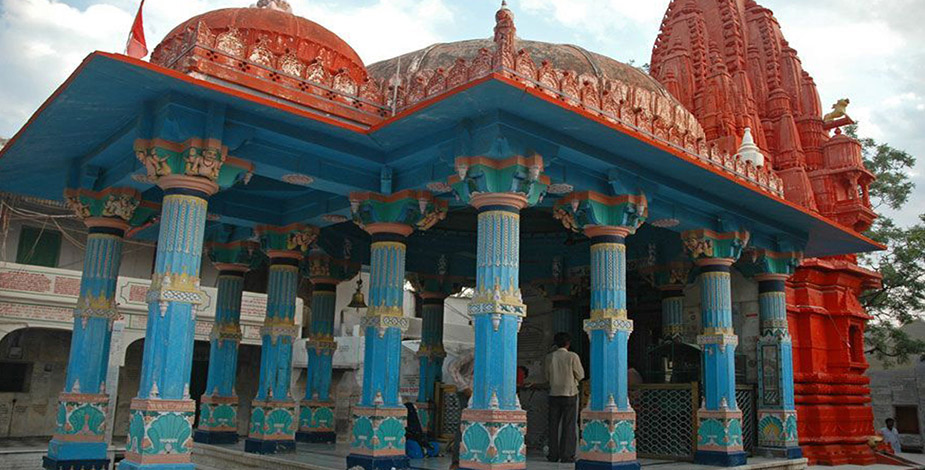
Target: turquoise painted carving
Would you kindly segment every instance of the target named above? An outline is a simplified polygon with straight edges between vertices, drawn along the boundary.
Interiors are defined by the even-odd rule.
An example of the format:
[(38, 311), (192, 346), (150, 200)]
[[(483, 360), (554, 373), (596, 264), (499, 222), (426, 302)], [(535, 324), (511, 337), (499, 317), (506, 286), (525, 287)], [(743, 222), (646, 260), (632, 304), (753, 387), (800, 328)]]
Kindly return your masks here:
[(142, 455), (189, 454), (192, 443), (192, 424), (194, 416), (194, 412), (170, 412), (164, 413), (153, 411), (133, 410), (129, 428), (129, 440), (126, 452)]
[(706, 450), (718, 448), (732, 448), (737, 447), (741, 448), (742, 444), (742, 437), (741, 420), (737, 418), (728, 419), (724, 425), (723, 420), (715, 418), (706, 418), (700, 420), (700, 425), (698, 429), (698, 447), (702, 450)]
[(580, 451), (584, 454), (602, 453), (607, 454), (615, 454), (632, 453), (636, 452), (635, 443), (635, 437), (634, 422), (630, 420), (620, 420), (609, 422), (605, 420), (595, 419), (591, 420), (583, 420), (582, 435), (580, 445)]
[(251, 414), (250, 421), (250, 429), (249, 433), (252, 435), (259, 435), (262, 431), (264, 424), (265, 413), (264, 409), (258, 406), (259, 407), (253, 407)]
[(522, 463), (526, 461), (526, 450), (524, 436), (526, 428), (524, 423), (476, 422), (463, 422), (464, 427), (460, 457), (461, 461), (488, 464)]
[(82, 435), (89, 435), (100, 436), (105, 432), (106, 420), (106, 408), (105, 404), (95, 403), (84, 403), (72, 401), (62, 402), (58, 405), (56, 434), (61, 436)]
[(353, 441), (351, 445), (352, 448), (366, 448), (372, 450), (373, 448), (372, 438), (374, 433), (371, 418), (364, 416), (355, 416), (353, 427)]

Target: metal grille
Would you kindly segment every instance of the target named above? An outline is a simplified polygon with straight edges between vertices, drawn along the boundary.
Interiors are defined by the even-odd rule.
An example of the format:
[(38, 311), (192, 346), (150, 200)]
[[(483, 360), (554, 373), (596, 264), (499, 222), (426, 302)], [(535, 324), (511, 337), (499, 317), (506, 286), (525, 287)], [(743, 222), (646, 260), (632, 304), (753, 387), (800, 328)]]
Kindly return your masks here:
[(697, 402), (697, 385), (678, 384), (674, 385), (641, 385), (630, 389), (631, 406), (636, 410), (637, 426), (636, 430), (637, 452), (640, 457), (655, 458), (690, 459), (693, 455), (693, 439), (695, 410), (693, 404)]
[(459, 429), (461, 416), (461, 397), (456, 393), (448, 393), (443, 395), (444, 400), (443, 409), (442, 434), (447, 435), (455, 436)]
[(742, 411), (743, 416), (742, 427), (744, 450), (751, 455), (757, 445), (757, 418), (756, 391), (754, 386), (748, 385), (737, 386), (736, 393), (736, 400), (738, 408)]

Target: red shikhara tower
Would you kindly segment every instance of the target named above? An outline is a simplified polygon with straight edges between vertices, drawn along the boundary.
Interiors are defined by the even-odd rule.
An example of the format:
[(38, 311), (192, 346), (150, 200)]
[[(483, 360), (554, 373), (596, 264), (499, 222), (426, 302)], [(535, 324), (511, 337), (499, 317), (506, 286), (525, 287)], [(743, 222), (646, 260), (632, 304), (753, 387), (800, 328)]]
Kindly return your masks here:
[[(867, 229), (876, 216), (870, 207), (867, 188), (873, 178), (863, 165), (859, 143), (836, 130), (833, 137), (823, 120), (821, 103), (813, 78), (804, 70), (795, 50), (790, 47), (771, 11), (750, 0), (672, 0), (665, 15), (652, 53), (651, 74), (697, 117), (703, 127), (708, 144), (725, 153), (736, 153), (746, 128), (750, 128), (766, 162), (783, 180), (786, 200), (830, 218), (859, 233)], [(793, 338), (795, 382), (799, 440), (805, 456), (818, 464), (873, 463), (875, 457), (867, 445), (867, 437), (874, 434), (862, 335), (868, 318), (858, 300), (859, 292), (879, 282), (878, 274), (858, 267), (854, 256), (807, 259), (788, 284), (789, 327)]]

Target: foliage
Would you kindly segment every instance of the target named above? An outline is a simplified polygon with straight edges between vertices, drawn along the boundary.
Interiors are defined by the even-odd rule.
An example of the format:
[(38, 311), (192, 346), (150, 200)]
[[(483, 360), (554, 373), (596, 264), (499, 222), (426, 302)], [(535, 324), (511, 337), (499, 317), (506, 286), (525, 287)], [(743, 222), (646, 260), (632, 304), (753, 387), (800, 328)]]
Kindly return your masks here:
[[(870, 187), (871, 203), (875, 210), (882, 212), (866, 235), (886, 245), (887, 249), (882, 252), (863, 255), (858, 259), (861, 265), (880, 273), (883, 277), (881, 286), (865, 291), (860, 299), (867, 312), (873, 317), (867, 328), (867, 352), (887, 366), (904, 363), (916, 355), (925, 360), (925, 340), (911, 337), (902, 327), (921, 318), (925, 308), (925, 214), (919, 215), (919, 222), (907, 227), (898, 226), (891, 218), (882, 214), (883, 209), (901, 210), (905, 208), (915, 187), (908, 174), (916, 162), (915, 157), (904, 151), (868, 138), (860, 138), (865, 166), (878, 178)], [(857, 138), (857, 126), (850, 126), (845, 130), (849, 136)]]

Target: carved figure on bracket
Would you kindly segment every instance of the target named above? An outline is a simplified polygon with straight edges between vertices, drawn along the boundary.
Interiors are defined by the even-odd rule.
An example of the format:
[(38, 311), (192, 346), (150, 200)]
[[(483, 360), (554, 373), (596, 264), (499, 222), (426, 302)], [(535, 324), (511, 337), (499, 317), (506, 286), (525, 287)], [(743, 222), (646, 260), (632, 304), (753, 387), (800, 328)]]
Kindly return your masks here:
[(147, 150), (138, 150), (136, 153), (137, 158), (142, 162), (146, 169), (149, 178), (153, 178), (170, 175), (172, 171), (168, 163), (168, 157), (159, 155), (154, 147)]
[(846, 107), (850, 104), (850, 100), (848, 98), (844, 98), (837, 101), (832, 107), (833, 111), (827, 114), (823, 118), (823, 120), (826, 124), (832, 122), (840, 118), (845, 118), (850, 119), (846, 112)]
[(224, 160), (219, 149), (209, 148), (204, 149), (200, 152), (195, 148), (191, 148), (190, 152), (186, 165), (185, 173), (190, 176), (202, 176), (214, 181), (218, 178), (221, 167)]
[(118, 217), (127, 221), (131, 219), (139, 203), (140, 202), (129, 195), (123, 194), (121, 195), (111, 195), (106, 201), (102, 213), (103, 216), (110, 217)]
[(66, 202), (69, 208), (76, 214), (78, 218), (83, 219), (87, 218), (91, 216), (91, 212), (89, 206), (80, 201), (80, 198), (75, 196), (67, 197)]
[(690, 237), (683, 240), (685, 247), (692, 257), (698, 258), (699, 257), (712, 257), (714, 253), (713, 241), (710, 239)]

